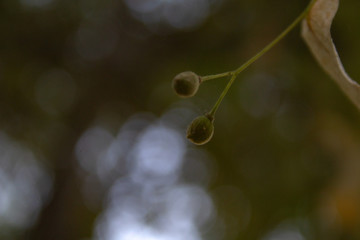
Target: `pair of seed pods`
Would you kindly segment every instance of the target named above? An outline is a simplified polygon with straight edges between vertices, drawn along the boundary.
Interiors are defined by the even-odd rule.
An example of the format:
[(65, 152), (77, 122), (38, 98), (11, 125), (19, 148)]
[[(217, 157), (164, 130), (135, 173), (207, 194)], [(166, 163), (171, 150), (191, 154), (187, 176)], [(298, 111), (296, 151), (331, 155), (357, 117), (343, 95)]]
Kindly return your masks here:
[[(197, 145), (202, 145), (210, 141), (213, 135), (214, 131), (214, 127), (213, 122), (214, 118), (209, 114), (205, 114), (194, 119), (189, 126), (187, 130), (187, 138), (193, 143)], [(198, 90), (201, 83), (201, 77), (194, 73), (195, 72), (187, 71), (178, 74), (173, 78), (172, 86), (177, 95), (185, 98), (194, 96)]]

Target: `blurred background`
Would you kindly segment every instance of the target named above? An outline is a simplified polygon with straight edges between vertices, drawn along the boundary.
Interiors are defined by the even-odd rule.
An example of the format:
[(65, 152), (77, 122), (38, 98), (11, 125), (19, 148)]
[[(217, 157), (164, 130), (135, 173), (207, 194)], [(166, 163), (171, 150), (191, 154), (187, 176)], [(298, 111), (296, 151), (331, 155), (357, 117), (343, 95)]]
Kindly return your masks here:
[[(197, 95), (190, 99), (179, 99), (171, 88), (171, 80), (179, 72), (191, 70), (201, 75), (214, 74), (235, 69), (277, 36), (308, 5), (306, 0), (256, 0), (250, 1), (223, 0), (0, 0), (0, 240), (223, 240), (360, 240), (360, 116), (358, 111), (316, 63), (300, 37), (299, 26), (273, 49), (240, 75), (217, 112), (214, 137), (209, 144), (197, 148), (185, 139), (185, 129), (193, 118), (210, 110), (228, 79), (213, 80), (202, 85)], [(333, 36), (346, 69), (354, 79), (360, 79), (360, 23), (359, 19), (360, 0), (343, 0), (333, 26)]]

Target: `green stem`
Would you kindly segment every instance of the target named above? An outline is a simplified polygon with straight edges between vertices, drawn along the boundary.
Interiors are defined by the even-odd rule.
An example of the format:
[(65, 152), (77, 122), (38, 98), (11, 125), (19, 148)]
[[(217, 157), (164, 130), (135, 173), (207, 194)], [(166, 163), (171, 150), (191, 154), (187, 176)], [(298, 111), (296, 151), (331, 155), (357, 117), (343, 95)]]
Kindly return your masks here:
[[(231, 86), (239, 73), (241, 72), (249, 66), (267, 52), (282, 39), (304, 18), (305, 18), (308, 13), (317, 0), (312, 0), (306, 8), (288, 27), (279, 35), (259, 52), (238, 68), (235, 70), (230, 72), (226, 72), (221, 74), (207, 76), (212, 78), (209, 78), (206, 80), (217, 78), (216, 76), (221, 77), (229, 75), (231, 75), (231, 77), (227, 85), (220, 96), (210, 112), (209, 112), (208, 116), (212, 118), (214, 118), (215, 114), (223, 99), (226, 95)], [(205, 78), (207, 77), (202, 77)]]
[(217, 101), (208, 115), (209, 119), (214, 119), (215, 115), (215, 114), (221, 103), (223, 99), (227, 93), (232, 84), (236, 78), (237, 76), (236, 74), (232, 74), (230, 80), (221, 94)]
[(204, 82), (205, 81), (214, 79), (223, 77), (230, 76), (232, 75), (232, 71), (228, 72), (226, 72), (218, 74), (205, 76), (201, 77), (201, 82)]

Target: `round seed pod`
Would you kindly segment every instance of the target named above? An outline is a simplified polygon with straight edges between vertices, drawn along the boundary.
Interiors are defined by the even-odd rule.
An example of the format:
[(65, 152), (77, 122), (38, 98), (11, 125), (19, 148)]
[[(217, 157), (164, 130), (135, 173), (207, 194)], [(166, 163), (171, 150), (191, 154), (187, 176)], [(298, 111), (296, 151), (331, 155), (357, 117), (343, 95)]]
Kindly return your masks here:
[(191, 97), (195, 95), (200, 85), (201, 80), (199, 76), (193, 72), (189, 71), (184, 72), (180, 73), (174, 77), (172, 84), (172, 86), (178, 96), (182, 97)]
[(189, 126), (187, 130), (187, 138), (193, 143), (197, 145), (202, 145), (210, 141), (213, 135), (214, 131), (213, 119), (207, 116), (198, 116), (200, 117), (195, 118)]

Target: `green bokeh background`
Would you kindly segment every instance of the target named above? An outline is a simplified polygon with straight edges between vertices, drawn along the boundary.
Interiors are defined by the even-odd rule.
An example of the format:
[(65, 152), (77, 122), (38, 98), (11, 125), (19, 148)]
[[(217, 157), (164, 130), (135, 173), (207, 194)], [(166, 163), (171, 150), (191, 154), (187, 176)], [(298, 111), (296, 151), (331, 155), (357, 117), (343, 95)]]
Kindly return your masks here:
[[(4, 239), (92, 239), (95, 221), (102, 208), (100, 203), (96, 210), (87, 208), (80, 190), (82, 180), (73, 150), (82, 133), (91, 126), (98, 124), (115, 133), (134, 114), (146, 112), (158, 117), (177, 107), (187, 108), (193, 112), (186, 118), (189, 123), (192, 117), (210, 110), (227, 82), (225, 78), (204, 83), (196, 96), (190, 99), (179, 99), (171, 90), (171, 79), (179, 72), (191, 70), (201, 75), (215, 74), (237, 68), (274, 38), (305, 8), (307, 0), (256, 0), (252, 1), (224, 0), (210, 11), (209, 15), (203, 23), (190, 29), (160, 28), (155, 32), (131, 15), (130, 10), (122, 0), (88, 1), (87, 16), (82, 3), (77, 0), (59, 0), (44, 8), (27, 7), (14, 0), (1, 0), (0, 5), (0, 131), (31, 148), (53, 179), (52, 194), (32, 225), (24, 229), (14, 229), (10, 226), (0, 226), (6, 234), (0, 235)], [(216, 238), (216, 227), (202, 234), (204, 239), (279, 239), (266, 237), (272, 230), (288, 226), (301, 232), (304, 239), (349, 240), (360, 239), (360, 113), (317, 64), (301, 38), (298, 27), (274, 48), (240, 75), (224, 100), (216, 115), (214, 136), (211, 142), (201, 147), (187, 145), (188, 149), (200, 148), (210, 155), (215, 166), (206, 191), (211, 195), (226, 232), (222, 237)], [(359, 61), (360, 57), (360, 0), (342, 1), (332, 29), (333, 36), (346, 70), (354, 80), (360, 79)], [(62, 69), (71, 75), (76, 88), (71, 107), (54, 114), (47, 112), (40, 106), (36, 91), (41, 76), (52, 69)], [(73, 40), (83, 24), (104, 28), (110, 26), (117, 31), (116, 47), (103, 58), (89, 61), (78, 56)], [(94, 41), (90, 48), (103, 43)], [(242, 200), (247, 204), (238, 205)]]

